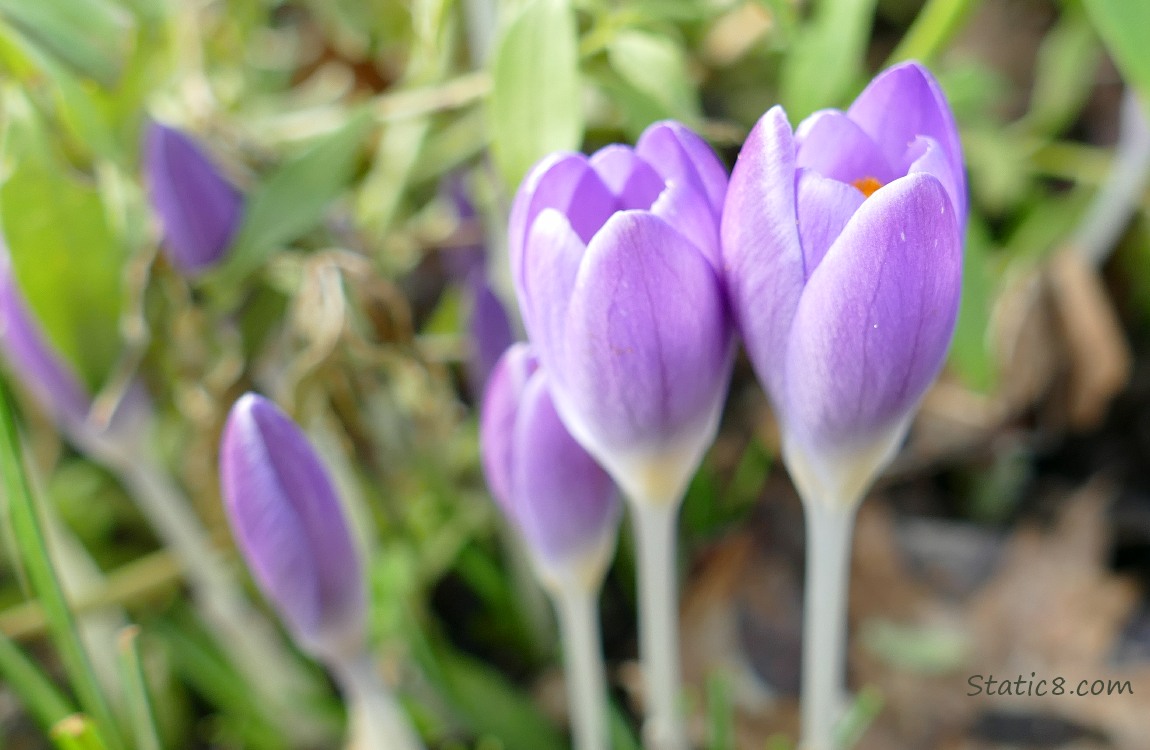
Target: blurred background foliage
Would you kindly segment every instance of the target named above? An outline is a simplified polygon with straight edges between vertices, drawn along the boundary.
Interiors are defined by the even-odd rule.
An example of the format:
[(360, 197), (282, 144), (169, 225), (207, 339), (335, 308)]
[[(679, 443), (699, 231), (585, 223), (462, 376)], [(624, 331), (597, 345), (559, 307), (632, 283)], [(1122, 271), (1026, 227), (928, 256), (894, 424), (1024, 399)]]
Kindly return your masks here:
[[(143, 376), (158, 414), (152, 447), (183, 483), (222, 549), (232, 550), (216, 485), (216, 447), (225, 412), (240, 393), (254, 388), (278, 400), (307, 428), (335, 475), (370, 556), (373, 637), (384, 669), (401, 687), (415, 720), (435, 747), (550, 748), (564, 743), (555, 648), (547, 610), (487, 495), (477, 458), (474, 385), (467, 379), (469, 297), (460, 270), (484, 256), (493, 284), (509, 303), (502, 235), (514, 186), (535, 160), (551, 150), (591, 148), (634, 137), (654, 119), (676, 118), (701, 131), (731, 165), (744, 135), (768, 106), (782, 102), (794, 123), (817, 108), (846, 105), (878, 68), (913, 57), (935, 70), (955, 109), (967, 154), (972, 196), (963, 305), (950, 363), (894, 481), (926, 476), (945, 491), (941, 514), (1002, 528), (1016, 518), (1043, 451), (1096, 429), (1146, 350), (1150, 319), (1150, 201), (1138, 181), (1127, 195), (1135, 220), (1102, 252), (1059, 276), (1053, 259), (1065, 253), (1114, 169), (1124, 85), (1150, 98), (1150, 3), (1125, 0), (416, 0), (0, 0), (0, 220), (20, 285), (51, 340), (92, 391), (111, 404), (134, 376)], [(164, 747), (274, 747), (335, 745), (342, 712), (327, 678), (310, 667), (311, 692), (299, 709), (316, 732), (305, 742), (257, 705), (189, 608), (179, 569), (142, 521), (115, 478), (62, 441), (48, 418), (14, 381), (35, 486), (70, 552), (56, 564), (88, 569), (91, 584), (72, 601), (81, 614), (124, 612), (141, 630), (122, 654), (137, 655)], [(193, 133), (247, 197), (245, 221), (226, 262), (190, 282), (166, 263), (141, 179), (141, 132), (150, 117)], [(738, 369), (722, 431), (683, 508), (684, 571), (759, 513), (778, 444), (763, 398), (744, 363)], [(76, 678), (45, 639), (47, 602), (30, 599), (11, 525), (0, 536), (0, 653), (17, 643), (67, 693)], [(604, 624), (618, 707), (618, 747), (633, 746), (633, 590), (630, 545), (625, 537), (605, 597)], [(730, 685), (710, 678), (694, 684), (691, 696), (712, 748), (732, 747)], [(29, 716), (0, 686), (0, 746), (46, 747), (39, 726), (63, 715)], [(976, 453), (1007, 425), (1046, 442), (998, 442), (990, 455)], [(79, 731), (55, 735), (58, 747), (87, 747)], [(447, 185), (459, 185), (478, 213), (462, 212)], [(928, 662), (950, 645), (913, 642)], [(1082, 373), (1117, 372), (1101, 382)]]

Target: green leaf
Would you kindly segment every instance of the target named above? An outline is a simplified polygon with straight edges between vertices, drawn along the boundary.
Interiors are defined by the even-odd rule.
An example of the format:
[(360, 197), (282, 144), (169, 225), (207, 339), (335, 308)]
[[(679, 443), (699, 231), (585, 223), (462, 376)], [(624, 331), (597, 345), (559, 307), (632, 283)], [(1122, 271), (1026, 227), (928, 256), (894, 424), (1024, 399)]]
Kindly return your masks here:
[(582, 143), (584, 124), (580, 79), (577, 32), (574, 14), (567, 0), (530, 0), (505, 28), (496, 45), (492, 64), (493, 84), (489, 102), (493, 155), (508, 185), (516, 186), (534, 163), (552, 151), (578, 149)]
[(701, 117), (697, 92), (689, 77), (686, 58), (681, 47), (668, 37), (640, 30), (625, 30), (618, 33), (608, 45), (608, 60), (621, 78), (652, 101), (659, 110), (658, 117), (669, 117), (691, 122)]
[(1057, 25), (1045, 36), (1039, 51), (1029, 110), (1024, 119), (1026, 126), (1034, 133), (1053, 135), (1067, 128), (1078, 116), (1093, 89), (1101, 51), (1098, 38), (1083, 12), (1075, 5), (1064, 11)]
[(3, 98), (6, 126), (3, 147), (3, 160), (12, 173), (0, 187), (0, 219), (20, 287), (53, 345), (77, 370), (92, 389), (101, 386), (120, 350), (119, 321), (121, 302), (121, 275), (125, 252), (109, 226), (107, 214), (96, 189), (79, 178), (52, 147), (46, 127), (23, 94), (8, 89)]
[(125, 704), (127, 708), (136, 748), (140, 750), (161, 750), (161, 745), (153, 714), (147, 682), (144, 672), (139, 647), (139, 627), (134, 625), (123, 629), (118, 640), (118, 663)]
[(5, 684), (10, 687), (27, 709), (46, 730), (75, 711), (68, 701), (45, 674), (40, 670), (34, 661), (24, 654), (16, 645), (0, 631), (0, 677)]
[(1146, 33), (1150, 26), (1150, 3), (1140, 0), (1084, 0), (1084, 4), (1091, 19), (1124, 77), (1141, 92), (1144, 99), (1150, 99), (1150, 46), (1146, 41)]
[[(97, 720), (103, 741), (113, 748), (122, 748), (111, 708), (96, 677), (90, 658), (81, 639), (75, 618), (65, 595), (50, 553), (41, 518), (41, 510), (24, 470), (23, 452), (11, 407), (11, 400), (6, 388), (0, 387), (0, 472), (9, 521), (13, 530), (21, 560), (33, 590), (43, 607), (52, 637), (83, 709)], [(79, 748), (95, 747), (87, 745), (75, 745)]]
[(781, 83), (782, 99), (793, 122), (798, 122), (818, 108), (839, 105), (862, 74), (862, 66), (873, 19), (876, 0), (819, 0), (812, 19), (803, 27), (791, 53), (785, 60)]
[(244, 221), (234, 247), (220, 274), (232, 279), (243, 276), (261, 266), (276, 249), (300, 237), (322, 221), (330, 204), (347, 186), (354, 174), (363, 139), (372, 125), (370, 111), (362, 109), (351, 116), (345, 125), (319, 139), (302, 153), (286, 161), (252, 193), (248, 200)]
[(994, 357), (987, 336), (993, 307), (998, 291), (997, 259), (991, 251), (992, 240), (984, 223), (973, 219), (968, 227), (963, 273), (960, 308), (949, 356), (950, 364), (967, 386), (981, 392), (989, 392), (993, 387), (996, 373)]
[(977, 0), (928, 0), (905, 35), (895, 51), (888, 60), (887, 65), (905, 60), (916, 59), (925, 62), (931, 61), (963, 27), (977, 4)]
[(63, 719), (51, 729), (50, 734), (54, 745), (60, 750), (106, 750), (107, 746), (102, 740), (92, 719), (82, 714), (74, 714)]
[(131, 15), (107, 0), (0, 0), (0, 15), (33, 41), (80, 73), (110, 87), (118, 78), (133, 32), (133, 20)]
[(498, 738), (506, 750), (559, 750), (565, 746), (558, 732), (534, 707), (533, 701), (508, 684), (498, 672), (480, 661), (456, 654), (442, 657), (440, 664), (458, 709), (464, 714), (474, 732), (481, 737), (490, 736)]

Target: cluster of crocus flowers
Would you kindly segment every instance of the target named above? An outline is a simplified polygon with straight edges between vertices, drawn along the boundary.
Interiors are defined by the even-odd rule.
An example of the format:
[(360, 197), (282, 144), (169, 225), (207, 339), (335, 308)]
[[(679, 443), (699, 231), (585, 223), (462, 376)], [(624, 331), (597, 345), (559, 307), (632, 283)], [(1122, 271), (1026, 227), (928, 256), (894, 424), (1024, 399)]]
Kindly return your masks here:
[(326, 664), (342, 683), (352, 714), (352, 746), (367, 750), (414, 750), (422, 744), (372, 667), (366, 637), (367, 595), (363, 568), (342, 507), (329, 476), (303, 432), (272, 402), (251, 392), (234, 403), (220, 444), (220, 476), (225, 508), (238, 546), (257, 582), (300, 647)]
[[(541, 161), (520, 186), (510, 219), (509, 246), (512, 275), (525, 326), (547, 379), (556, 414), (568, 432), (615, 480), (630, 503), (639, 549), (640, 641), (648, 698), (647, 745), (662, 750), (686, 747), (678, 706), (674, 571), (674, 521), (681, 496), (716, 432), (731, 369), (735, 331), (740, 335), (779, 420), (785, 462), (807, 509), (808, 547), (802, 738), (807, 750), (830, 750), (843, 692), (847, 568), (855, 507), (904, 439), (915, 409), (943, 363), (957, 315), (967, 202), (962, 156), (953, 117), (937, 83), (921, 65), (909, 62), (880, 74), (847, 111), (821, 110), (793, 131), (782, 108), (769, 110), (748, 137), (730, 180), (707, 144), (680, 124), (659, 122), (644, 133), (634, 149), (612, 145), (593, 155), (555, 154)], [(484, 428), (484, 441), (508, 441), (504, 425)], [(573, 507), (550, 511), (556, 524), (569, 523)]]
[(244, 206), (243, 197), (192, 138), (178, 129), (153, 121), (147, 127), (144, 142), (144, 169), (150, 202), (163, 230), (163, 248), (170, 262), (183, 274), (195, 277), (220, 263), (230, 248), (242, 222)]

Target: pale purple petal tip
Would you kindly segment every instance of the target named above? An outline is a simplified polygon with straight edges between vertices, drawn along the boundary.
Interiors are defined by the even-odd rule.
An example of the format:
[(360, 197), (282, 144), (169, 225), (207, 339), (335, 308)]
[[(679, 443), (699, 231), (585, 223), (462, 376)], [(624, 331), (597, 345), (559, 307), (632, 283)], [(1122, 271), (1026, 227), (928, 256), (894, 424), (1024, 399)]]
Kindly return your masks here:
[(366, 606), (365, 582), (357, 550), (329, 476), (302, 431), (273, 402), (250, 392), (236, 402), (229, 416), (220, 446), (220, 467), (222, 492), (228, 517), (239, 548), (260, 586), (302, 646), (315, 653), (334, 657), (361, 646)]
[(190, 137), (173, 128), (154, 122), (149, 124), (146, 132), (144, 161), (149, 198), (162, 226), (164, 237), (163, 246), (171, 262), (184, 273), (193, 275), (204, 271), (220, 262), (229, 249), (242, 220), (243, 199), (239, 192), (225, 179), (203, 151)]

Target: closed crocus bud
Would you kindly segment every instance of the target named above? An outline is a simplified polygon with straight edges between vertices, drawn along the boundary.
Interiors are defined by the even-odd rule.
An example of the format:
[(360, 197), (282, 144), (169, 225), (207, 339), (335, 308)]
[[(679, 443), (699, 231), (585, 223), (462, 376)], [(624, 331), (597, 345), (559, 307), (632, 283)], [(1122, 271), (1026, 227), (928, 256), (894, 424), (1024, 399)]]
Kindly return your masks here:
[(241, 223), (243, 211), (243, 198), (192, 139), (177, 129), (152, 121), (146, 131), (144, 161), (149, 198), (163, 229), (163, 247), (171, 263), (185, 274), (196, 275), (219, 263), (229, 249)]
[(73, 428), (84, 424), (92, 403), (87, 391), (75, 373), (49, 341), (29, 308), (26, 300), (18, 286), (7, 250), (0, 239), (0, 346), (11, 369), (23, 384), (63, 428)]
[(220, 466), (222, 493), (229, 521), (238, 547), (258, 583), (300, 645), (317, 656), (337, 664), (359, 654), (363, 647), (366, 593), (361, 564), (340, 503), (328, 475), (305, 435), (273, 402), (251, 392), (237, 400), (227, 420), (220, 447)]
[(963, 160), (953, 116), (937, 83), (921, 65), (907, 62), (878, 76), (847, 111), (827, 110), (815, 113), (792, 132), (784, 111), (777, 106), (765, 114), (747, 139), (732, 175), (722, 226), (723, 262), (733, 312), (748, 353), (781, 421), (787, 465), (803, 496), (836, 503), (855, 503), (900, 444), (917, 404), (940, 369), (954, 329), (960, 292), (963, 235), (967, 206)]
[(612, 144), (589, 157), (574, 153), (555, 154), (538, 164), (520, 186), (512, 211), (508, 239), (513, 280), (527, 331), (548, 374), (556, 407), (575, 438), (607, 469), (631, 498), (659, 505), (676, 504), (716, 432), (730, 374), (733, 335), (719, 273), (718, 227), (726, 188), (726, 172), (713, 152), (700, 138), (679, 123), (660, 122), (645, 130), (634, 149)]
[(483, 465), (490, 489), (507, 518), (520, 533), (542, 578), (556, 585), (574, 583), (597, 587), (613, 550), (620, 514), (620, 505), (612, 479), (570, 435), (556, 413), (549, 390), (549, 376), (539, 366), (528, 344), (519, 343), (508, 349), (491, 374), (483, 402), (480, 437)]

